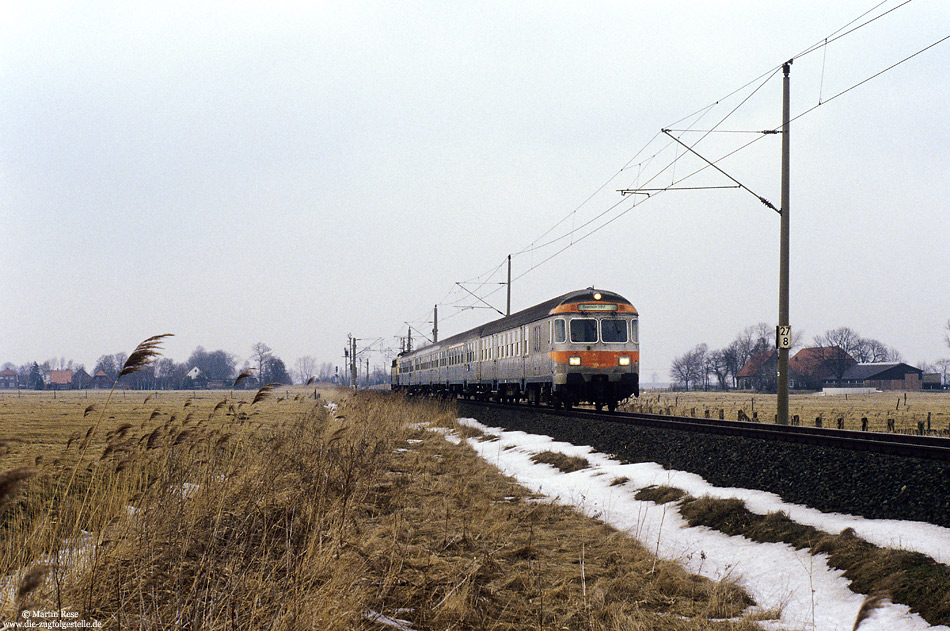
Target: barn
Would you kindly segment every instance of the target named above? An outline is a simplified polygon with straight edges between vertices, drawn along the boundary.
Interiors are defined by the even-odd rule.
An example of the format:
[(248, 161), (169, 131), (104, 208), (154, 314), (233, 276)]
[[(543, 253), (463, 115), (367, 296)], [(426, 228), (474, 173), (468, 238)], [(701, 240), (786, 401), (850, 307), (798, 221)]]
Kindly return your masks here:
[(825, 381), (825, 387), (854, 387), (875, 388), (879, 390), (892, 390), (919, 391), (921, 387), (921, 379), (923, 371), (907, 364), (899, 363), (859, 363), (846, 370), (840, 379), (830, 379)]

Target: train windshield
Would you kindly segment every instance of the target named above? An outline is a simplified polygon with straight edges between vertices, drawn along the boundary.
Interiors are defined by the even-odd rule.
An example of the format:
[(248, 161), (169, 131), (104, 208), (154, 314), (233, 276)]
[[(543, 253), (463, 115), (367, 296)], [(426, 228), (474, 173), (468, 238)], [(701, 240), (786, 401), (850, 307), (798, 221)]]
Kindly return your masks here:
[(573, 319), (570, 323), (570, 329), (571, 341), (574, 343), (595, 343), (597, 340), (597, 321), (594, 319)]
[(619, 319), (606, 318), (601, 321), (601, 339), (606, 343), (627, 343), (627, 320)]

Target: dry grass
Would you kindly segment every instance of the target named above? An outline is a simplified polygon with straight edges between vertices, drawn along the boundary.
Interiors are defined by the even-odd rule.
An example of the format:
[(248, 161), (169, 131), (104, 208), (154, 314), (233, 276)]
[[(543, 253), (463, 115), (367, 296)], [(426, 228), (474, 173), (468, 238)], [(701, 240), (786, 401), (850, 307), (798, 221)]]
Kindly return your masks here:
[(531, 460), (538, 464), (547, 464), (553, 466), (561, 471), (565, 473), (569, 473), (585, 469), (590, 466), (589, 461), (584, 458), (575, 456), (568, 456), (559, 452), (547, 451), (543, 451), (532, 455)]
[[(921, 422), (926, 429), (929, 413), (931, 430), (945, 434), (950, 426), (950, 393), (936, 392), (899, 392), (895, 391), (866, 394), (847, 394), (822, 396), (814, 394), (791, 394), (789, 405), (790, 417), (798, 414), (802, 425), (815, 426), (819, 417), (823, 427), (836, 428), (841, 418), (844, 429), (858, 430), (862, 429), (862, 418), (867, 418), (870, 431), (886, 431), (888, 418), (893, 420), (897, 432), (916, 433)], [(755, 417), (762, 422), (774, 422), (776, 410), (776, 395), (729, 392), (648, 392), (628, 402), (628, 410), (698, 417), (720, 418), (720, 411), (726, 419), (737, 420), (744, 416), (750, 419)]]
[[(276, 392), (251, 407), (251, 394), (165, 394), (117, 393), (98, 429), (86, 436), (85, 410), (98, 401), (66, 397), (34, 397), (18, 417), (44, 416), (46, 423), (33, 419), (24, 433), (14, 437), (4, 415), (7, 436), (20, 439), (4, 457), (11, 468), (45, 454), (33, 477), (20, 478), (10, 493), (12, 503), (0, 511), (0, 576), (8, 576), (1, 620), (10, 619), (19, 608), (70, 609), (114, 628), (299, 629), (380, 629), (369, 611), (409, 620), (414, 629), (754, 629), (748, 619), (722, 622), (712, 618), (737, 618), (751, 602), (738, 587), (689, 575), (676, 564), (656, 561), (633, 541), (588, 517), (538, 500), (480, 460), (472, 450), (419, 427), (419, 422), (454, 426), (454, 410), (371, 395), (348, 398), (333, 415), (307, 389)], [(75, 471), (75, 482), (64, 497), (65, 480)]]

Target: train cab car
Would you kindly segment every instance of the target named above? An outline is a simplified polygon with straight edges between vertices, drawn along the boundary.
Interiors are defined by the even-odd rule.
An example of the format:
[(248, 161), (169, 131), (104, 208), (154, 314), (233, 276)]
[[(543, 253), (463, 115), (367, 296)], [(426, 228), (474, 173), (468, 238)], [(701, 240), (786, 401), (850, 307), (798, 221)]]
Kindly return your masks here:
[(401, 354), (393, 364), (392, 389), (406, 392), (493, 399), (503, 401), (526, 401), (533, 404), (546, 403), (558, 407), (590, 402), (597, 408), (615, 409), (619, 401), (639, 393), (639, 339), (638, 312), (628, 300), (613, 292), (590, 288), (568, 293), (519, 312), (422, 348)]
[(556, 407), (560, 402), (568, 406), (580, 402), (590, 402), (599, 408), (606, 404), (612, 411), (618, 402), (632, 395), (639, 395), (639, 338), (638, 313), (630, 302), (614, 293), (592, 289), (572, 295), (551, 310), (551, 323), (552, 397)]

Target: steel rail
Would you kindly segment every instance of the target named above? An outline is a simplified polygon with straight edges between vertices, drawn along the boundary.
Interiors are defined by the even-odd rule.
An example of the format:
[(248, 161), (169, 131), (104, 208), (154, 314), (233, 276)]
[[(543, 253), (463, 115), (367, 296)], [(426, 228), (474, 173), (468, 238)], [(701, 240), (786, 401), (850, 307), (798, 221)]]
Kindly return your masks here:
[(869, 451), (905, 457), (950, 461), (950, 439), (940, 437), (793, 426), (786, 426), (748, 421), (736, 421), (629, 412), (599, 412), (581, 409), (566, 410), (460, 399), (459, 404), (526, 413), (541, 413), (556, 416), (682, 431), (735, 436), (756, 439), (806, 444), (857, 451)]

